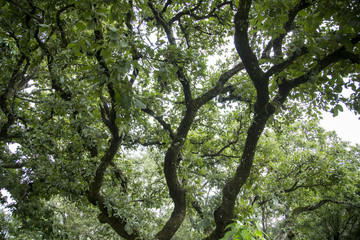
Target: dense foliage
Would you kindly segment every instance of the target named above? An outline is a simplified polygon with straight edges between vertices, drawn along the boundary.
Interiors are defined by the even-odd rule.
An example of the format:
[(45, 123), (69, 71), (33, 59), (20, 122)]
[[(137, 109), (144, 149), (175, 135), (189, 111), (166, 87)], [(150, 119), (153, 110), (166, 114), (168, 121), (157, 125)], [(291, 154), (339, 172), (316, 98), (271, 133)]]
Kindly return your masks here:
[[(317, 118), (319, 109), (331, 110), (335, 116), (345, 105), (356, 113), (360, 111), (359, 81), (360, 59), (360, 5), (358, 1), (292, 0), (244, 1), (196, 0), (180, 1), (120, 0), (51, 0), (47, 1), (25, 0), (0, 0), (0, 155), (0, 188), (8, 191), (14, 201), (10, 207), (11, 217), (3, 211), (0, 217), (6, 223), (0, 234), (20, 237), (30, 231), (28, 237), (50, 239), (84, 239), (89, 238), (116, 239), (118, 235), (125, 239), (221, 239), (233, 224), (231, 233), (244, 237), (241, 232), (245, 231), (254, 238), (263, 234), (282, 239), (293, 236), (314, 238), (328, 234), (351, 238), (359, 232), (359, 150), (321, 130), (313, 120), (293, 123), (297, 119)], [(308, 231), (315, 224), (321, 225), (318, 233)], [(262, 233), (255, 227), (257, 220), (261, 220)], [(349, 98), (341, 95), (345, 87), (350, 93)], [(72, 228), (81, 222), (83, 227)]]

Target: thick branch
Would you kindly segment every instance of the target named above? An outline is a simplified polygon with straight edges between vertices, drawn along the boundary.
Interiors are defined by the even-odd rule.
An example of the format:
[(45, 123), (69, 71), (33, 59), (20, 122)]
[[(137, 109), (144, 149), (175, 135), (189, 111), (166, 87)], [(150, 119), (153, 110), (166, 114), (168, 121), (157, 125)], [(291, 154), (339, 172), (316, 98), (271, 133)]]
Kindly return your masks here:
[[(157, 23), (161, 25), (165, 31), (168, 40), (170, 44), (171, 45), (176, 46), (176, 42), (174, 34), (172, 28), (172, 23), (170, 22), (166, 22), (162, 15), (162, 13), (160, 13), (156, 10), (151, 1), (148, 1), (148, 4), (153, 13)], [(178, 66), (177, 75), (177, 76), (179, 80), (182, 85), (183, 91), (185, 98), (185, 102), (188, 109), (193, 102), (192, 95), (190, 86), (190, 82), (186, 75), (183, 67)]]
[(267, 115), (255, 115), (252, 123), (248, 131), (247, 137), (242, 157), (241, 158), (239, 166), (237, 167), (235, 175), (226, 183), (222, 191), (223, 193), (222, 201), (220, 205), (214, 213), (214, 216), (216, 224), (216, 229), (212, 232), (210, 236), (205, 239), (210, 240), (214, 240), (223, 237), (225, 232), (225, 228), (234, 218), (234, 209), (237, 196), (240, 190), (243, 185), (247, 180), (249, 176), (252, 166), (257, 143), (268, 119), (274, 112), (274, 110), (267, 112)]
[[(307, 72), (301, 76), (292, 80), (287, 81), (280, 85), (279, 86), (279, 90), (287, 88), (288, 89), (292, 89), (298, 86), (307, 82), (311, 79), (316, 77), (319, 73), (327, 67), (334, 63), (335, 63), (341, 60), (349, 60), (354, 63), (360, 63), (360, 56), (356, 54), (347, 51), (345, 47), (343, 46), (329, 54), (324, 57), (313, 67)], [(354, 45), (360, 42), (360, 34), (351, 40), (351, 41), (353, 45)]]
[[(109, 213), (114, 211), (111, 206), (106, 205), (103, 197), (100, 191), (104, 179), (105, 171), (107, 170), (108, 166), (113, 164), (112, 162), (120, 146), (123, 137), (119, 135), (119, 130), (116, 122), (115, 99), (115, 91), (111, 82), (110, 81), (107, 85), (108, 92), (111, 100), (111, 108), (109, 109), (106, 103), (102, 100), (103, 106), (100, 106), (101, 113), (103, 121), (110, 131), (111, 133), (110, 145), (105, 152), (96, 170), (94, 178), (89, 185), (89, 189), (87, 193), (87, 197), (89, 201), (100, 209), (101, 213), (99, 217), (100, 222), (106, 222), (121, 236), (126, 239), (139, 239), (139, 234), (135, 229), (131, 235), (124, 229), (127, 223), (126, 219), (112, 215), (110, 217)], [(101, 47), (95, 54), (95, 56), (106, 77), (110, 79), (110, 71), (106, 63), (101, 54)], [(101, 30), (94, 30), (95, 40), (98, 44), (102, 45), (104, 40)], [(126, 187), (123, 182), (123, 187)]]
[(15, 123), (16, 119), (16, 117), (14, 113), (8, 105), (8, 101), (10, 97), (14, 96), (17, 92), (18, 90), (16, 84), (19, 84), (28, 78), (24, 76), (26, 72), (29, 65), (29, 64), (28, 60), (22, 72), (21, 70), (22, 66), (27, 58), (23, 53), (19, 59), (18, 59), (16, 68), (14, 69), (10, 80), (8, 84), (8, 86), (4, 86), (4, 90), (0, 96), (0, 108), (3, 112), (7, 119), (7, 121), (6, 122), (2, 124), (0, 131), (0, 140), (13, 137), (8, 135), (10, 127)]
[[(100, 189), (102, 185), (104, 175), (107, 168), (111, 163), (120, 146), (120, 145), (122, 138), (117, 134), (113, 135), (111, 140), (110, 141), (110, 145), (101, 159), (100, 163), (96, 170), (94, 179), (90, 185), (89, 189), (88, 198), (91, 203), (95, 205), (98, 200), (100, 196)], [(114, 122), (111, 124), (115, 124)]]
[[(285, 101), (291, 90), (299, 86), (308, 82), (312, 79), (316, 78), (317, 75), (328, 66), (341, 60), (350, 60), (351, 62), (360, 63), (360, 56), (350, 52), (346, 51), (345, 47), (343, 46), (331, 53), (322, 58), (317, 64), (304, 74), (297, 78), (290, 80), (282, 79), (281, 83), (279, 84), (278, 91), (277, 95), (273, 98), (272, 102), (268, 104), (268, 108), (277, 108), (277, 106), (281, 106)], [(351, 40), (352, 44), (357, 44), (360, 40), (360, 35), (359, 35)]]
[[(35, 38), (43, 52), (46, 54), (48, 62), (48, 68), (52, 85), (52, 87), (55, 91), (59, 93), (60, 97), (65, 101), (71, 101), (73, 97), (72, 92), (64, 89), (60, 82), (58, 78), (54, 73), (54, 57), (53, 52), (49, 50), (49, 48), (46, 43), (46, 42), (41, 41), (40, 37), (39, 36), (39, 26), (36, 26), (35, 33)], [(75, 5), (71, 4), (59, 10), (56, 15), (57, 24), (58, 24), (61, 31), (62, 44), (67, 44), (67, 42), (60, 18), (61, 13), (74, 6)], [(92, 144), (84, 144), (86, 148), (90, 151), (91, 157), (93, 157), (97, 156), (98, 152), (98, 150), (96, 146), (92, 146)], [(78, 133), (82, 133), (82, 127), (78, 127)], [(75, 110), (74, 117), (78, 114), (77, 110), (76, 112)], [(88, 141), (90, 140), (88, 139), (84, 139)], [(67, 46), (62, 46), (65, 47)]]
[(102, 212), (98, 215), (98, 219), (100, 223), (107, 223), (123, 238), (127, 240), (137, 240), (141, 239), (139, 236), (139, 232), (134, 229), (132, 230), (133, 232), (134, 233), (130, 234), (124, 229), (126, 229), (127, 221), (118, 217), (114, 216), (115, 215), (109, 216), (108, 213), (109, 211), (113, 211), (113, 209), (109, 208), (110, 207), (104, 204), (104, 200), (105, 199), (101, 198), (98, 201), (98, 207), (101, 211)]
[[(133, 4), (132, 0), (129, 0), (130, 9), (126, 16), (126, 25), (128, 29), (130, 37), (131, 35), (131, 38), (134, 34), (134, 33), (133, 27), (131, 23), (134, 13), (133, 12)], [(139, 60), (142, 56), (140, 52), (138, 51), (134, 41), (130, 41), (130, 45), (132, 53), (132, 59), (135, 61)], [(136, 79), (139, 74), (139, 69), (135, 67), (133, 70), (130, 82), (132, 84), (134, 83)]]
[[(103, 105), (101, 109), (102, 114), (104, 122), (107, 126), (111, 132), (113, 136), (117, 135), (118, 133), (118, 128), (116, 124), (111, 124), (116, 121), (115, 98), (115, 92), (112, 81), (106, 84), (108, 85), (107, 86), (108, 92), (110, 96), (111, 102), (111, 107), (109, 110), (107, 105), (103, 100)], [(101, 54), (102, 48), (100, 48), (100, 49), (96, 51), (95, 56), (104, 74), (107, 78), (110, 78), (110, 70), (107, 65), (107, 64)], [(103, 43), (104, 38), (102, 33), (101, 30), (94, 30), (95, 40), (98, 44), (102, 45)], [(106, 121), (103, 115), (104, 111), (106, 113), (107, 117)]]
[(167, 1), (164, 6), (161, 12), (161, 14), (165, 13), (168, 7), (172, 4), (172, 0), (167, 0)]
[(181, 150), (185, 143), (188, 133), (196, 115), (198, 109), (193, 107), (191, 104), (186, 110), (185, 116), (183, 118), (178, 128), (171, 145), (168, 149), (165, 155), (164, 166), (164, 172), (167, 185), (169, 189), (169, 193), (174, 203), (174, 209), (170, 218), (166, 223), (164, 227), (158, 233), (155, 238), (159, 240), (166, 239), (170, 239), (180, 227), (185, 217), (186, 213), (186, 192), (181, 183), (178, 175), (177, 170), (181, 160), (180, 154)]
[(192, 94), (190, 84), (190, 82), (186, 75), (183, 67), (182, 67), (177, 71), (177, 75), (179, 79), (181, 84), (182, 84), (183, 91), (185, 99), (185, 105), (188, 107), (186, 108), (191, 108), (193, 103)]
[(65, 49), (68, 44), (68, 41), (66, 37), (66, 34), (64, 29), (64, 25), (61, 19), (61, 14), (68, 9), (75, 6), (76, 5), (72, 4), (64, 7), (57, 11), (56, 18), (56, 22), (58, 27), (60, 31), (61, 42), (61, 46)]
[(291, 230), (286, 228), (290, 228), (293, 223), (299, 215), (305, 212), (313, 211), (317, 209), (330, 202), (339, 203), (339, 202), (331, 200), (325, 199), (326, 200), (321, 200), (318, 202), (312, 205), (298, 207), (294, 209), (293, 209), (291, 214), (290, 219), (286, 219), (285, 228), (287, 229), (281, 231), (275, 239), (276, 240), (283, 240), (287, 239), (288, 235), (291, 234)]
[(72, 98), (72, 93), (69, 91), (64, 90), (60, 83), (58, 78), (57, 77), (54, 73), (54, 57), (52, 51), (51, 52), (46, 44), (47, 43), (42, 42), (39, 36), (39, 26), (37, 26), (35, 30), (35, 32), (34, 36), (36, 40), (40, 47), (47, 57), (48, 64), (48, 68), (52, 85), (52, 88), (59, 93), (60, 97), (66, 101), (70, 101)]
[(261, 69), (257, 58), (250, 46), (248, 37), (249, 17), (249, 13), (252, 2), (251, 0), (247, 0), (243, 1), (240, 1), (237, 12), (235, 15), (235, 35), (234, 40), (236, 49), (238, 53), (241, 58), (246, 70), (250, 77), (256, 89), (257, 93), (257, 99), (255, 105), (255, 111), (260, 111), (260, 108), (266, 106), (269, 100), (268, 79), (264, 73)]
[[(236, 197), (241, 187), (246, 181), (250, 173), (257, 143), (262, 132), (269, 117), (275, 112), (276, 108), (275, 104), (269, 104), (268, 81), (268, 76), (265, 75), (260, 68), (257, 60), (249, 45), (247, 33), (248, 23), (248, 15), (251, 4), (251, 1), (244, 1), (239, 4), (238, 12), (235, 16), (235, 45), (238, 52), (244, 63), (244, 65), (254, 84), (257, 92), (257, 105), (253, 122), (249, 129), (241, 161), (236, 171), (235, 175), (231, 180), (227, 182), (223, 190), (223, 196), (221, 205), (217, 209), (214, 214), (216, 225), (216, 230), (206, 239), (217, 239), (223, 236), (226, 225), (230, 223), (234, 216), (233, 214)], [(285, 88), (281, 89), (279, 85), (279, 93), (274, 101), (281, 104), (285, 101), (289, 93), (292, 88)], [(276, 67), (279, 70), (294, 61), (295, 57)]]
[(320, 208), (324, 205), (328, 203), (343, 204), (350, 204), (346, 202), (342, 202), (329, 199), (323, 199), (316, 203), (311, 205), (303, 206), (298, 207), (292, 210), (291, 214), (290, 219), (286, 219), (285, 226), (285, 230), (282, 230), (279, 234), (275, 239), (276, 240), (285, 240), (291, 232), (291, 230), (290, 229), (293, 223), (297, 218), (300, 214), (316, 210)]
[(314, 204), (306, 206), (300, 207), (298, 207), (292, 210), (291, 217), (294, 221), (301, 213), (312, 211), (313, 211), (321, 207), (325, 204), (331, 202), (331, 203), (342, 204), (349, 204), (347, 203), (341, 202), (329, 199), (323, 199), (325, 200), (320, 200), (320, 201)]
[[(176, 134), (173, 134), (173, 140), (165, 155), (164, 166), (164, 172), (167, 185), (169, 189), (169, 193), (174, 203), (174, 208), (170, 217), (163, 228), (156, 234), (155, 239), (162, 240), (170, 239), (180, 227), (186, 215), (186, 193), (180, 181), (177, 171), (180, 160), (180, 153), (191, 125), (195, 117), (196, 112), (191, 95), (190, 83), (185, 74), (184, 67), (179, 67), (177, 74), (179, 80), (182, 85), (185, 98), (186, 112), (177, 130)], [(151, 1), (147, 2), (158, 24), (163, 27), (170, 45), (176, 46), (176, 42), (171, 25), (165, 21), (161, 13), (156, 10)], [(159, 119), (165, 129), (169, 129), (167, 124), (165, 124)]]
[(165, 31), (165, 32), (167, 36), (168, 42), (169, 40), (170, 45), (176, 45), (176, 41), (170, 24), (166, 22), (162, 15), (162, 13), (159, 13), (155, 8), (155, 7), (151, 1), (148, 1), (148, 5), (153, 13), (156, 21), (157, 21), (157, 23), (161, 25)]

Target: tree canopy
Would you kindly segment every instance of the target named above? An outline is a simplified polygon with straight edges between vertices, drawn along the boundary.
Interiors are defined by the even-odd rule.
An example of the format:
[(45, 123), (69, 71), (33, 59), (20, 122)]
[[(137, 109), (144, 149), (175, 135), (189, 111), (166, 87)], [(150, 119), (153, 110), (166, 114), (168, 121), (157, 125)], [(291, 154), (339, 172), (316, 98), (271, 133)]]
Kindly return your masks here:
[[(44, 239), (56, 238), (69, 224), (54, 225), (53, 220), (60, 219), (54, 208), (91, 216), (96, 212), (98, 221), (104, 224), (97, 233), (104, 237), (109, 228), (124, 239), (222, 239), (235, 219), (250, 224), (249, 216), (260, 216), (263, 231), (284, 239), (317, 222), (321, 223), (325, 233), (330, 221), (317, 216), (312, 223), (304, 214), (332, 205), (345, 224), (332, 225), (350, 236), (355, 230), (345, 223), (360, 224), (352, 213), (359, 210), (359, 153), (357, 149), (320, 129), (315, 121), (320, 109), (329, 110), (336, 116), (344, 105), (356, 113), (360, 113), (360, 48), (360, 3), (354, 0), (272, 0), (262, 1), (240, 0), (189, 0), (185, 1), (169, 0), (88, 1), (80, 0), (0, 0), (0, 83), (0, 188), (8, 191), (14, 200), (11, 210), (23, 228), (36, 229)], [(89, 217), (83, 225), (91, 225), (96, 219)], [(72, 230), (73, 237), (88, 237)], [(276, 220), (280, 227), (268, 226)], [(342, 94), (344, 89), (351, 93), (346, 96)], [(281, 215), (284, 222), (278, 221)]]

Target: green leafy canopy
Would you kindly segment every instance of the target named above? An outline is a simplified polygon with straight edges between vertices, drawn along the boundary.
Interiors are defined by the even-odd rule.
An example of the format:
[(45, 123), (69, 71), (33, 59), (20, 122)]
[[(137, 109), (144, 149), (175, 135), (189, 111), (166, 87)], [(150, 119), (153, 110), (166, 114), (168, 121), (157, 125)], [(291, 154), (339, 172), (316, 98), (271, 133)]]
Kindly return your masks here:
[[(360, 110), (359, 93), (360, 39), (359, 2), (352, 0), (272, 0), (262, 1), (240, 0), (186, 0), (123, 0), (76, 0), (0, 0), (0, 189), (6, 190), (14, 201), (7, 206), (11, 214), (2, 211), (0, 217), (7, 223), (0, 230), (3, 237), (22, 238), (27, 232), (33, 239), (85, 239), (89, 238), (116, 239), (221, 239), (232, 234), (241, 238), (260, 238), (263, 231), (270, 237), (313, 236), (305, 230), (311, 215), (332, 205), (343, 223), (352, 218), (351, 211), (358, 211), (358, 151), (352, 146), (321, 130), (316, 121), (320, 110), (330, 110), (335, 116), (345, 106), (358, 114)], [(326, 215), (315, 218), (326, 230)], [(82, 225), (88, 236), (71, 227)], [(356, 235), (345, 226), (344, 236)], [(261, 232), (256, 228), (250, 222), (261, 222)], [(100, 227), (94, 231), (93, 224)]]

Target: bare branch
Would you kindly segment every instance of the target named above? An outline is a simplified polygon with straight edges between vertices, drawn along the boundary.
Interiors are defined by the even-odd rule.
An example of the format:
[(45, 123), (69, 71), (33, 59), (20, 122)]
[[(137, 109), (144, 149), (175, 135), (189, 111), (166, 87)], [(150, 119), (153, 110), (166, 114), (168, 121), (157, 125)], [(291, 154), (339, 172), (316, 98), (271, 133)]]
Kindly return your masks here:
[(154, 119), (158, 121), (160, 125), (164, 128), (164, 130), (168, 132), (170, 137), (173, 139), (174, 138), (174, 134), (170, 124), (169, 124), (164, 120), (162, 116), (158, 116), (154, 111), (148, 108), (144, 108), (146, 109), (142, 109), (142, 111), (148, 114), (154, 118)]
[(293, 53), (291, 57), (276, 65), (275, 65), (268, 70), (265, 74), (266, 74), (266, 77), (269, 77), (275, 74), (280, 72), (291, 65), (292, 64), (300, 57), (309, 52), (307, 46), (303, 46), (303, 47)]
[(152, 141), (148, 141), (144, 142), (139, 140), (140, 139), (136, 139), (134, 140), (129, 143), (126, 143), (131, 145), (136, 144), (138, 144), (145, 147), (150, 146), (161, 146), (166, 145), (166, 142), (162, 142), (157, 140)]
[(319, 186), (325, 186), (327, 185), (323, 183), (313, 184), (304, 184), (298, 185), (297, 186), (298, 182), (297, 180), (293, 185), (293, 186), (287, 189), (282, 190), (286, 193), (287, 193), (295, 191), (300, 188), (311, 188)]
[(274, 39), (270, 40), (268, 44), (264, 50), (261, 58), (267, 58), (269, 57), (271, 48), (273, 48), (275, 53), (276, 58), (277, 57), (281, 57), (282, 55), (282, 47), (283, 41), (286, 35), (293, 30), (293, 23), (298, 13), (302, 10), (310, 6), (311, 6), (311, 1), (305, 0), (300, 0), (300, 2), (296, 5), (295, 5), (293, 9), (289, 11), (288, 16), (288, 21), (284, 23), (283, 27), (285, 31), (285, 33), (281, 34), (277, 37)]
[(199, 203), (195, 198), (195, 200), (191, 202), (192, 207), (196, 210), (195, 211), (199, 214), (200, 218), (204, 219), (204, 214), (200, 205)]
[(218, 81), (216, 85), (211, 89), (202, 95), (195, 99), (196, 104), (200, 107), (221, 93), (223, 89), (225, 84), (235, 75), (239, 72), (244, 69), (244, 67), (243, 63), (240, 63), (236, 65), (236, 66), (229, 70), (225, 72), (220, 76)]
[(170, 18), (169, 24), (171, 25), (176, 21), (180, 20), (181, 17), (186, 15), (190, 15), (200, 7), (203, 1), (204, 0), (199, 0), (195, 6), (190, 9), (180, 12), (177, 14), (171, 19)]
[(27, 164), (23, 163), (1, 163), (0, 166), (0, 168), (13, 169), (18, 169), (23, 167)]
[(170, 24), (174, 24), (173, 23), (180, 20), (181, 18), (182, 17), (187, 15), (191, 17), (196, 20), (202, 20), (207, 19), (211, 17), (215, 17), (220, 21), (219, 17), (215, 14), (216, 11), (224, 6), (229, 5), (231, 6), (234, 3), (231, 1), (225, 1), (217, 5), (206, 14), (204, 15), (199, 15), (195, 14), (195, 11), (198, 10), (201, 5), (203, 1), (201, 0), (194, 6), (194, 7), (188, 10), (183, 11), (175, 15), (169, 22)]

